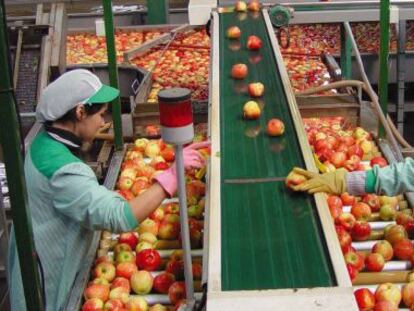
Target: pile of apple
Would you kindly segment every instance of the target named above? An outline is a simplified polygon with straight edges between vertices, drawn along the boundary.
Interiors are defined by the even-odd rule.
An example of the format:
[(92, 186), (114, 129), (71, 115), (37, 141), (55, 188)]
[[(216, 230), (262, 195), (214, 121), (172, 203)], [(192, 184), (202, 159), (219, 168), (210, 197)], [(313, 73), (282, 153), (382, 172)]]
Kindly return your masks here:
[(209, 49), (210, 47), (210, 38), (207, 34), (205, 29), (200, 29), (202, 30), (191, 30), (184, 33), (179, 33), (171, 44), (171, 46), (176, 46), (194, 48), (205, 48)]
[[(181, 247), (179, 207), (178, 200), (174, 198), (166, 201), (159, 207), (132, 232), (128, 232), (117, 235), (106, 231), (102, 234), (98, 256), (92, 271), (92, 278), (84, 293), (85, 301), (82, 310), (124, 310), (155, 311), (168, 310), (166, 306), (158, 304), (149, 307), (144, 295), (154, 293), (168, 295), (171, 304), (177, 308), (182, 304), (185, 298), (184, 275), (184, 267), (182, 251), (177, 250)], [(166, 144), (161, 140), (150, 140), (142, 138), (136, 140), (126, 154), (117, 184), (117, 192), (128, 201), (143, 192), (151, 186), (154, 176), (169, 167), (175, 159), (173, 147)], [(205, 198), (205, 183), (201, 180), (205, 173), (205, 168), (186, 170), (186, 186), (190, 234), (191, 249), (198, 249), (202, 247), (202, 238)], [(193, 257), (193, 273), (195, 281), (201, 279), (202, 268), (199, 259)], [(197, 132), (195, 137), (196, 141), (205, 140), (205, 132)], [(199, 151), (207, 158), (210, 151), (206, 148)]]

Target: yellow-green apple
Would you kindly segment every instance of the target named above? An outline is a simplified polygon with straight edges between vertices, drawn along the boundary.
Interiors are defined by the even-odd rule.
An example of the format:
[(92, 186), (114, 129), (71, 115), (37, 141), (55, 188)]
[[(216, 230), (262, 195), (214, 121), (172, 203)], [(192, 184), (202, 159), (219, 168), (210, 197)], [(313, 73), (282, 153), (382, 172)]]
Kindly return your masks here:
[(155, 221), (160, 222), (164, 216), (164, 209), (161, 207), (159, 207), (151, 213), (149, 217), (151, 219)]
[(341, 198), (343, 205), (348, 206), (352, 206), (355, 202), (355, 196), (350, 195), (350, 194), (346, 192), (342, 194), (341, 193)]
[(160, 304), (156, 304), (152, 306), (149, 309), (149, 311), (168, 311), (168, 308), (167, 307)]
[(370, 236), (371, 232), (371, 228), (368, 222), (364, 221), (356, 221), (354, 225), (351, 230), (351, 235), (353, 240), (358, 241), (362, 241), (367, 240)]
[(367, 138), (369, 137), (369, 133), (364, 130), (363, 128), (359, 127), (355, 128), (355, 129), (353, 133), (353, 137), (358, 140), (365, 139), (363, 138)]
[(118, 239), (118, 243), (125, 243), (129, 245), (130, 245), (131, 249), (133, 249), (135, 248), (137, 243), (138, 243), (138, 238), (136, 233), (134, 232), (124, 232), (126, 233), (121, 233)]
[(247, 76), (248, 72), (248, 68), (247, 65), (239, 63), (232, 66), (231, 73), (231, 77), (235, 79), (243, 79)]
[(153, 287), (153, 289), (157, 292), (163, 294), (168, 294), (168, 290), (171, 285), (175, 282), (175, 278), (173, 274), (167, 272), (163, 272), (159, 274), (154, 278)]
[[(134, 180), (136, 178), (137, 174), (137, 170), (132, 168), (128, 168), (123, 170), (122, 169), (120, 176), (120, 180), (122, 177), (126, 178), (130, 178), (128, 179)], [(119, 187), (119, 184), (118, 185)], [(131, 185), (132, 187), (132, 184)]]
[(374, 307), (373, 311), (398, 311), (399, 309), (398, 305), (395, 304), (395, 303), (388, 301), (380, 301), (375, 304), (375, 309)]
[(107, 279), (103, 278), (96, 278), (92, 280), (89, 284), (89, 285), (94, 284), (109, 285), (110, 285), (109, 281)]
[(241, 31), (239, 27), (235, 26), (232, 26), (227, 29), (227, 37), (231, 39), (239, 39), (241, 35)]
[(135, 147), (135, 151), (136, 150), (143, 152), (144, 152), (144, 151), (146, 147), (149, 142), (149, 140), (145, 138), (139, 138), (141, 139), (136, 139), (134, 143)]
[(129, 300), (126, 302), (125, 307), (127, 311), (147, 311), (148, 309), (148, 304), (146, 300), (142, 297), (138, 296), (130, 296)]
[(123, 287), (118, 287), (111, 289), (111, 290), (109, 294), (109, 299), (122, 301), (122, 303), (126, 303), (129, 297), (129, 290)]
[(159, 223), (149, 218), (146, 218), (145, 220), (141, 222), (139, 226), (138, 233), (141, 234), (145, 232), (149, 232), (157, 236), (159, 228)]
[(396, 197), (384, 196), (380, 196), (379, 198), (381, 206), (387, 204), (389, 204), (393, 206), (397, 206), (398, 204), (398, 198)]
[(366, 140), (362, 140), (360, 143), (360, 146), (364, 153), (365, 154), (367, 154), (371, 152), (373, 148), (373, 145), (371, 141)]
[(372, 212), (378, 212), (380, 209), (380, 203), (379, 198), (377, 195), (373, 194), (366, 194), (368, 195), (364, 195), (362, 201), (370, 206)]
[(235, 5), (235, 10), (238, 12), (246, 12), (247, 10), (247, 6), (246, 2), (242, 1), (237, 1)]
[(114, 250), (115, 256), (119, 253), (125, 251), (132, 251), (132, 250), (129, 244), (123, 243), (119, 243), (114, 246)]
[(97, 298), (104, 302), (109, 299), (109, 295), (110, 289), (109, 285), (97, 284), (92, 284), (86, 288), (84, 292), (84, 296), (86, 300), (92, 299), (93, 298)]
[(104, 306), (104, 303), (101, 299), (97, 298), (93, 298), (88, 300), (83, 304), (82, 309), (82, 311), (102, 311)]
[(118, 189), (122, 191), (125, 190), (129, 190), (132, 186), (134, 183), (133, 179), (132, 179), (128, 177), (121, 176), (119, 179), (118, 184)]
[(347, 251), (349, 252), (345, 253), (344, 258), (346, 263), (351, 265), (354, 266), (359, 272), (364, 266), (364, 260), (362, 256), (357, 253), (353, 251)]
[(157, 241), (158, 240), (156, 236), (151, 233), (147, 232), (143, 232), (139, 237), (139, 242), (147, 242), (153, 245), (155, 245)]
[(279, 136), (283, 135), (285, 130), (285, 126), (283, 122), (280, 120), (276, 118), (273, 118), (268, 121), (266, 129), (266, 133), (270, 136)]
[(178, 214), (166, 214), (163, 219), (162, 222), (177, 223), (181, 222), (180, 221), (180, 218)]
[(197, 205), (190, 205), (192, 206), (188, 207), (188, 217), (192, 217), (197, 219), (201, 219), (203, 218), (204, 208), (203, 206)]
[(165, 214), (178, 214), (179, 212), (179, 204), (175, 202), (171, 202), (171, 203), (166, 204), (164, 210)]
[(136, 262), (122, 262), (116, 265), (116, 276), (119, 277), (123, 277), (129, 280), (129, 279), (133, 273), (138, 271), (138, 269), (135, 263)]
[(151, 291), (153, 283), (153, 278), (150, 272), (144, 270), (140, 270), (142, 271), (135, 272), (131, 277), (130, 281), (132, 290), (137, 294), (141, 295), (145, 295), (149, 293)]
[(381, 219), (382, 220), (387, 221), (394, 220), (396, 217), (397, 213), (397, 209), (391, 205), (389, 204), (385, 204), (381, 206), (379, 212), (380, 212), (379, 215)]
[(168, 295), (170, 300), (172, 304), (176, 304), (179, 301), (186, 298), (185, 284), (181, 281), (175, 281), (170, 287), (168, 291)]
[(400, 240), (407, 238), (407, 233), (404, 227), (400, 225), (392, 225), (386, 230), (385, 231), (384, 229), (385, 239), (393, 245)]
[(291, 188), (294, 186), (296, 186), (306, 181), (307, 180), (306, 177), (300, 174), (298, 174), (292, 171), (292, 172), (289, 173), (285, 180), (285, 183), (287, 187)]
[[(177, 222), (173, 222), (165, 221), (165, 220), (161, 222), (160, 229), (158, 233), (159, 238), (162, 239), (172, 240), (177, 239), (180, 231), (179, 223)], [(168, 215), (172, 215), (174, 214), (170, 214)]]
[(124, 262), (135, 262), (135, 257), (133, 252), (131, 251), (123, 251), (116, 255), (116, 263), (118, 264)]
[(414, 254), (414, 248), (412, 243), (409, 239), (405, 238), (395, 242), (393, 245), (394, 255), (397, 259), (404, 260), (409, 260)]
[(385, 264), (385, 261), (382, 255), (378, 253), (370, 253), (365, 259), (365, 265), (367, 270), (370, 271), (375, 272), (381, 272)]
[(117, 311), (122, 309), (124, 305), (123, 302), (119, 299), (109, 299), (109, 300), (105, 302), (105, 304), (103, 308), (104, 311)]
[(367, 288), (360, 288), (354, 292), (354, 295), (358, 305), (359, 310), (362, 311), (371, 311), (375, 306), (375, 297), (373, 293)]
[(377, 242), (376, 243), (372, 249), (372, 253), (378, 253), (382, 255), (385, 261), (388, 261), (392, 259), (394, 253), (392, 245), (387, 241), (386, 240), (382, 240)]
[(155, 245), (145, 241), (143, 241), (138, 243), (136, 249), (135, 248), (136, 253), (138, 253), (143, 250), (148, 249), (154, 249)]
[(397, 307), (400, 303), (402, 298), (401, 292), (398, 286), (394, 284), (390, 283), (386, 283), (379, 285), (377, 289), (376, 288), (375, 297), (377, 302), (384, 301), (388, 301), (396, 305)]
[(260, 97), (263, 95), (264, 91), (264, 86), (262, 83), (258, 82), (253, 82), (255, 83), (250, 83), (248, 86), (248, 91), (250, 96), (255, 97)]
[(248, 10), (255, 12), (258, 12), (260, 9), (260, 2), (257, 0), (253, 0), (249, 2), (248, 6)]
[(122, 287), (127, 291), (129, 292), (130, 290), (130, 286), (129, 279), (128, 279), (125, 277), (116, 277), (111, 284), (110, 288), (113, 289), (118, 287)]
[(145, 149), (145, 155), (151, 158), (153, 158), (159, 155), (161, 151), (158, 142), (150, 141), (147, 145)]
[(354, 225), (356, 221), (355, 217), (350, 213), (342, 213), (338, 216), (337, 221), (337, 223), (342, 226), (348, 231), (350, 231)]
[(93, 273), (95, 278), (103, 278), (109, 281), (110, 283), (115, 277), (115, 267), (112, 263), (106, 262), (102, 262), (96, 266)]
[(369, 219), (371, 216), (371, 210), (370, 206), (362, 202), (358, 202), (354, 204), (351, 209), (351, 213), (354, 215), (357, 220), (369, 220)]

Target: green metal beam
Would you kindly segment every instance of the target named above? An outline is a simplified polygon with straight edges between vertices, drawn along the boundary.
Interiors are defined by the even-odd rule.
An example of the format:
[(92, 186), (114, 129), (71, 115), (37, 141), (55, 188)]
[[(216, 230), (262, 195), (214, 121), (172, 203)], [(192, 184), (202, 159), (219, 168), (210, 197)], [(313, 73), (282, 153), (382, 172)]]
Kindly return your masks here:
[[(390, 12), (389, 7), (390, 5), (389, 0), (381, 0), (380, 15), (380, 56), (379, 54), (380, 61), (379, 82), (378, 86), (379, 90), (379, 102), (384, 115), (387, 115), (388, 99), (388, 69), (389, 47), (389, 34)], [(384, 137), (385, 133), (384, 127), (380, 126), (379, 131), (379, 137)]]
[(345, 30), (345, 28), (343, 24), (341, 24), (341, 49), (340, 62), (341, 66), (342, 74), (345, 79), (351, 79), (352, 77), (352, 44), (350, 39)]
[[(115, 42), (114, 32), (113, 17), (112, 4), (111, 0), (103, 0), (105, 27), (106, 38), (107, 46), (108, 64), (110, 83), (112, 87), (119, 89), (117, 64)], [(122, 150), (123, 144), (122, 128), (121, 111), (121, 106), (120, 97), (117, 97), (112, 103), (112, 116), (114, 125), (115, 143), (115, 148), (118, 150)]]
[(166, 24), (167, 22), (168, 10), (168, 0), (147, 0), (148, 18), (147, 23), (150, 24)]
[(0, 70), (1, 74), (0, 83), (0, 142), (2, 146), (5, 165), (6, 169), (14, 227), (15, 236), (19, 258), (26, 304), (27, 310), (43, 310), (40, 280), (36, 258), (37, 256), (34, 244), (32, 225), (30, 213), (28, 209), (28, 199), (24, 174), (23, 163), (23, 159), (21, 151), (21, 140), (16, 110), (16, 103), (13, 91), (13, 87), (10, 75), (10, 65), (8, 57), (9, 47), (7, 34), (5, 5), (4, 0), (1, 0), (0, 13), (1, 22), (0, 25)]

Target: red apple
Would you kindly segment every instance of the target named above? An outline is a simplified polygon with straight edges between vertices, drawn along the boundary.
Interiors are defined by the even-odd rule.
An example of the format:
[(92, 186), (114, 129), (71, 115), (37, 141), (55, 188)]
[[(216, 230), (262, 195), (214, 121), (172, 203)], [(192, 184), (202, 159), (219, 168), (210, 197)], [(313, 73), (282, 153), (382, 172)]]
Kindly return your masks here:
[(404, 227), (400, 225), (392, 225), (386, 230), (384, 230), (385, 235), (385, 239), (393, 245), (397, 242), (403, 239), (406, 239), (407, 237), (407, 233)]
[(379, 241), (374, 245), (372, 249), (372, 253), (378, 253), (382, 255), (385, 261), (388, 261), (392, 259), (394, 252), (392, 246), (389, 242), (385, 240), (380, 240), (382, 241)]
[(176, 281), (178, 282), (174, 282), (170, 287), (168, 291), (168, 295), (170, 300), (172, 304), (176, 304), (179, 301), (186, 298), (185, 284), (181, 281)]
[(283, 135), (284, 131), (285, 131), (285, 127), (284, 123), (280, 120), (276, 118), (273, 118), (269, 120), (267, 124), (266, 133), (270, 136), (279, 136)]
[(260, 97), (263, 95), (264, 91), (264, 86), (262, 83), (258, 82), (253, 82), (255, 83), (250, 83), (248, 86), (248, 91), (250, 96), (255, 97)]
[(130, 281), (132, 290), (137, 294), (140, 295), (144, 295), (148, 294), (151, 290), (153, 283), (153, 278), (150, 272), (144, 270), (140, 270), (142, 271), (135, 272), (131, 277)]
[(307, 180), (305, 176), (298, 174), (292, 171), (292, 172), (289, 173), (285, 180), (285, 183), (287, 187), (291, 188), (294, 186), (296, 186), (306, 181)]
[(115, 277), (115, 267), (112, 263), (106, 262), (102, 262), (96, 266), (93, 273), (95, 278), (103, 278), (109, 281), (110, 283)]
[(350, 245), (351, 245), (352, 239), (350, 234), (344, 229), (342, 230), (337, 230), (337, 234), (338, 238), (342, 251), (347, 250)]
[(347, 264), (346, 267), (347, 267), (348, 273), (350, 277), (351, 281), (355, 280), (355, 279), (358, 274), (358, 270), (353, 266), (349, 264)]
[(362, 158), (364, 153), (362, 149), (359, 145), (355, 144), (355, 145), (350, 146), (347, 153), (348, 157), (351, 157), (352, 155), (356, 155), (360, 158)]
[(227, 37), (230, 39), (239, 39), (241, 35), (241, 31), (239, 27), (235, 26), (232, 26), (227, 29)]
[(235, 10), (238, 12), (246, 12), (247, 10), (247, 6), (246, 2), (242, 1), (237, 1), (235, 5)]
[(351, 172), (354, 171), (358, 170), (361, 163), (359, 162), (361, 161), (360, 157), (356, 155), (351, 155), (344, 163), (344, 168)]
[(122, 262), (116, 265), (116, 276), (121, 277), (123, 277), (129, 280), (132, 274), (138, 271), (138, 269), (135, 263), (133, 262)]
[(136, 234), (137, 233), (130, 232), (126, 232), (128, 233), (121, 233), (118, 240), (119, 243), (125, 243), (129, 245), (130, 245), (131, 249), (133, 249), (135, 248), (137, 243), (138, 243), (138, 238)]
[(180, 228), (179, 223), (175, 222), (174, 223), (170, 222), (164, 220), (164, 221), (161, 222), (159, 233), (159, 238), (162, 239), (172, 240), (177, 239), (180, 232)]
[(397, 306), (401, 303), (402, 295), (400, 289), (395, 284), (389, 283), (385, 283), (383, 284), (382, 284), (376, 289), (375, 296), (377, 303), (381, 301), (387, 301), (392, 303)]
[(261, 110), (257, 102), (255, 101), (249, 101), (245, 103), (243, 107), (243, 117), (248, 120), (254, 120), (259, 118), (261, 113)]
[(354, 215), (357, 220), (369, 220), (369, 219), (371, 216), (371, 210), (370, 206), (362, 202), (358, 202), (354, 204), (351, 209), (351, 213)]
[(166, 265), (166, 267), (165, 271), (169, 273), (173, 274), (176, 280), (182, 280), (184, 277), (184, 262), (181, 260), (169, 260)]
[(341, 143), (343, 143), (347, 146), (349, 147), (355, 144), (355, 139), (351, 136), (342, 136), (339, 138)]
[(164, 210), (165, 214), (179, 214), (179, 207), (178, 203), (174, 202), (173, 202), (166, 204)]
[(368, 255), (365, 260), (366, 269), (369, 271), (376, 272), (381, 272), (385, 264), (385, 261), (381, 254), (377, 253), (372, 253)]
[(379, 167), (384, 167), (388, 165), (388, 163), (385, 158), (378, 156), (373, 158), (372, 158), (370, 162), (370, 166), (373, 167), (375, 166), (373, 165), (379, 165)]
[(348, 251), (344, 256), (345, 262), (353, 266), (359, 271), (364, 267), (364, 260), (362, 256), (353, 251)]
[(165, 161), (169, 162), (173, 162), (175, 159), (175, 153), (173, 148), (171, 147), (166, 147), (165, 149), (161, 151), (160, 155), (164, 158)]
[(338, 196), (332, 195), (330, 195), (327, 200), (328, 206), (331, 207), (337, 207), (341, 209), (342, 209), (343, 205), (341, 200)]
[(343, 205), (350, 206), (354, 205), (355, 201), (355, 197), (346, 192), (342, 194), (341, 193), (341, 198)]
[(109, 298), (110, 289), (109, 285), (97, 284), (92, 284), (86, 288), (84, 292), (84, 296), (86, 300), (90, 299), (97, 298), (104, 302)]
[(388, 301), (380, 301), (378, 302), (377, 302), (374, 309), (372, 310), (377, 311), (398, 311), (399, 309), (398, 305), (395, 304), (395, 303)]
[(163, 218), (165, 213), (164, 212), (163, 208), (159, 207), (151, 213), (149, 217), (151, 219), (157, 222), (161, 222)]
[(356, 221), (354, 225), (351, 230), (351, 235), (353, 240), (358, 241), (363, 241), (368, 239), (371, 233), (371, 228), (368, 222), (364, 221)]
[(129, 279), (124, 277), (116, 277), (111, 284), (110, 288), (112, 289), (114, 288), (121, 287), (123, 288), (129, 292), (130, 290), (130, 286)]
[(167, 294), (168, 292), (169, 287), (175, 282), (175, 278), (173, 274), (167, 272), (163, 272), (154, 278), (153, 287), (156, 292), (163, 294)]
[(393, 248), (394, 254), (397, 259), (404, 260), (409, 260), (412, 256), (414, 253), (414, 248), (412, 243), (409, 239), (405, 238), (399, 240), (393, 244)]
[(123, 287), (115, 287), (117, 288), (113, 288), (110, 292), (109, 297), (110, 300), (118, 300), (124, 303), (128, 300), (129, 294), (129, 290)]
[(363, 196), (362, 201), (370, 206), (372, 212), (378, 212), (380, 209), (380, 204), (378, 196), (374, 194), (368, 194)]
[(358, 305), (359, 310), (362, 311), (368, 311), (372, 310), (375, 306), (375, 297), (373, 293), (367, 288), (360, 288), (354, 292), (354, 295)]
[(196, 280), (200, 280), (202, 276), (202, 265), (198, 263), (194, 263), (192, 264), (192, 268), (193, 278)]
[(339, 225), (341, 225), (348, 231), (350, 231), (354, 225), (356, 221), (355, 217), (350, 213), (341, 213), (338, 217), (337, 221)]
[(103, 309), (104, 303), (101, 299), (97, 298), (93, 298), (88, 300), (83, 304), (82, 309), (82, 311), (102, 311)]
[(262, 46), (262, 41), (259, 37), (252, 35), (248, 37), (247, 42), (247, 48), (250, 50), (259, 50)]
[(248, 67), (244, 64), (236, 64), (232, 66), (231, 74), (232, 78), (237, 79), (243, 79), (247, 76), (248, 72)]
[(149, 271), (155, 271), (160, 266), (161, 262), (161, 258), (157, 250), (150, 249), (146, 249), (139, 252), (136, 257), (136, 262), (139, 269), (141, 269)]
[(411, 308), (414, 304), (414, 282), (410, 282), (410, 283), (404, 285), (402, 289), (402, 299), (404, 303), (406, 306)]
[(131, 188), (131, 192), (136, 196), (137, 196), (144, 190), (148, 189), (150, 186), (150, 184), (147, 177), (140, 177), (136, 179)]

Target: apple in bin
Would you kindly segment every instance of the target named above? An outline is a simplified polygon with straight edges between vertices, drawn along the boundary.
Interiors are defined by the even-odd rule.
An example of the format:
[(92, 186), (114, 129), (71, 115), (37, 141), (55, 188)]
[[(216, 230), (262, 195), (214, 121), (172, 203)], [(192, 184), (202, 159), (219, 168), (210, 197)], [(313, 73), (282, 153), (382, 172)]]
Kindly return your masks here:
[[(116, 311), (122, 309), (124, 305), (121, 299), (109, 299), (107, 302), (106, 300), (103, 310), (108, 311)], [(125, 300), (125, 297), (124, 298)]]
[(101, 263), (100, 263), (95, 267), (94, 272), (93, 274), (95, 278), (103, 278), (109, 281), (110, 283), (115, 277), (115, 266), (111, 263), (107, 262), (103, 262)]
[(370, 162), (370, 166), (373, 167), (375, 166), (373, 165), (379, 165), (379, 167), (384, 167), (388, 165), (388, 163), (386, 159), (382, 157), (378, 156), (373, 158), (372, 158)]
[(149, 232), (157, 236), (159, 228), (159, 223), (149, 218), (146, 218), (145, 220), (141, 222), (138, 228), (138, 233), (141, 234), (145, 232)]
[(378, 253), (382, 255), (385, 261), (388, 261), (392, 259), (394, 254), (394, 252), (392, 246), (389, 242), (385, 240), (380, 240), (382, 241), (379, 241), (374, 245), (372, 249), (372, 253)]
[(237, 1), (235, 5), (235, 10), (238, 12), (246, 12), (247, 10), (247, 6), (246, 2), (242, 1)]
[(263, 95), (264, 91), (264, 85), (260, 82), (253, 82), (255, 83), (250, 83), (248, 86), (248, 91), (250, 96), (255, 97), (260, 97)]
[(373, 311), (397, 311), (399, 310), (399, 306), (392, 302), (388, 301), (380, 301), (375, 304), (375, 309), (374, 307)]
[(168, 295), (170, 300), (172, 304), (176, 304), (179, 301), (186, 298), (185, 284), (181, 281), (175, 281), (170, 287), (168, 291)]
[(112, 289), (119, 287), (121, 287), (125, 289), (129, 294), (130, 290), (130, 286), (129, 279), (125, 277), (116, 277), (111, 284), (110, 287)]
[(175, 282), (175, 278), (173, 274), (166, 272), (162, 272), (162, 273), (158, 275), (154, 278), (153, 287), (156, 292), (163, 294), (168, 294), (168, 290), (171, 285)]
[(341, 199), (343, 203), (343, 205), (348, 206), (352, 206), (355, 202), (355, 197), (346, 192), (342, 194), (341, 195)]
[(392, 244), (390, 245), (394, 245), (397, 242), (403, 239), (407, 238), (407, 233), (404, 227), (400, 225), (392, 225), (389, 227), (384, 229), (385, 236), (385, 240), (386, 240)]
[(351, 236), (346, 230), (341, 227), (336, 226), (336, 230), (338, 239), (342, 250), (343, 252), (349, 248), (350, 245), (351, 247), (352, 240)]
[(378, 253), (371, 253), (366, 257), (365, 262), (365, 264), (368, 271), (375, 272), (381, 272), (385, 264), (385, 261), (382, 255)]
[(283, 135), (285, 130), (285, 126), (283, 122), (280, 120), (276, 118), (273, 118), (268, 121), (266, 129), (266, 133), (270, 136), (279, 136)]
[(253, 12), (257, 12), (260, 11), (260, 2), (257, 0), (253, 0), (249, 2), (248, 6), (248, 10)]
[(410, 259), (414, 253), (414, 248), (412, 243), (409, 239), (405, 238), (394, 243), (393, 248), (394, 252), (394, 256), (398, 259), (403, 260), (410, 260)]
[(173, 274), (176, 280), (182, 280), (184, 277), (184, 264), (183, 260), (169, 260), (166, 265), (166, 267), (165, 271), (169, 273)]
[(135, 257), (132, 251), (123, 251), (118, 254), (117, 253), (116, 259), (116, 263), (129, 262), (133, 262), (135, 261)]
[(343, 226), (346, 229), (344, 230), (350, 231), (353, 227), (356, 221), (355, 217), (350, 213), (341, 213), (338, 217), (337, 221), (339, 225)]
[(144, 270), (140, 270), (142, 271), (135, 272), (131, 277), (130, 281), (132, 290), (137, 294), (140, 295), (145, 295), (149, 293), (151, 291), (153, 283), (153, 278), (150, 272)]
[(134, 182), (132, 178), (122, 176), (119, 178), (118, 185), (118, 189), (122, 191), (125, 190), (129, 190), (132, 186)]
[(243, 107), (243, 117), (248, 120), (254, 120), (259, 118), (261, 113), (261, 110), (257, 102), (255, 101), (249, 101), (245, 103)]
[(151, 306), (148, 311), (168, 311), (168, 308), (167, 307), (160, 304), (156, 304), (152, 306)]
[(377, 287), (375, 294), (375, 296), (377, 303), (381, 301), (387, 301), (392, 303), (396, 305), (397, 306), (400, 304), (402, 297), (401, 291), (397, 285), (390, 283), (383, 283)]
[(116, 276), (125, 278), (129, 280), (132, 274), (138, 271), (138, 269), (135, 263), (133, 262), (122, 262), (116, 265)]
[(156, 236), (151, 233), (147, 232), (145, 232), (139, 236), (139, 242), (145, 242), (149, 243), (153, 245), (155, 245), (158, 240)]
[(165, 220), (161, 222), (159, 233), (158, 235), (160, 239), (172, 240), (177, 239), (180, 232), (180, 227), (178, 222), (169, 222)]
[(348, 273), (350, 277), (351, 281), (355, 280), (355, 279), (358, 274), (358, 270), (353, 266), (349, 264), (346, 265)]
[(381, 206), (387, 204), (389, 204), (393, 206), (393, 207), (397, 207), (398, 203), (398, 199), (397, 197), (381, 196), (379, 198)]
[(163, 208), (161, 207), (159, 207), (149, 215), (149, 218), (157, 222), (160, 222), (163, 218), (165, 213)]
[(405, 284), (402, 288), (402, 299), (403, 301), (406, 306), (412, 308), (414, 304), (414, 282), (409, 282), (411, 283)]
[(252, 35), (248, 37), (247, 42), (247, 48), (250, 50), (259, 50), (262, 46), (262, 41), (259, 37)]
[(136, 296), (130, 296), (128, 300), (125, 305), (126, 310), (131, 311), (147, 311), (148, 309), (148, 304), (144, 297)]
[(344, 164), (347, 159), (347, 155), (343, 152), (334, 152), (329, 159), (332, 164), (337, 168), (343, 167)]
[(247, 76), (248, 72), (248, 68), (247, 65), (239, 63), (232, 66), (231, 73), (232, 78), (237, 79), (243, 79)]
[(378, 212), (380, 209), (380, 204), (378, 196), (374, 194), (368, 194), (363, 196), (362, 202), (368, 204), (370, 207), (372, 212)]
[(93, 298), (91, 299), (90, 299), (85, 302), (82, 307), (82, 311), (100, 311), (103, 309), (104, 305), (104, 303), (101, 299), (97, 298)]
[(371, 210), (370, 206), (362, 202), (358, 202), (354, 204), (351, 209), (351, 213), (354, 215), (357, 220), (368, 220), (371, 216)]
[(344, 257), (346, 264), (349, 264), (353, 266), (359, 271), (364, 267), (364, 260), (362, 256), (357, 253), (353, 251), (348, 251), (350, 252), (345, 253)]
[(368, 311), (372, 310), (375, 306), (375, 297), (373, 293), (367, 288), (360, 288), (354, 292), (354, 295), (358, 305), (359, 310), (362, 311)]
[(138, 242), (138, 238), (135, 232), (125, 232), (125, 233), (121, 233), (118, 240), (118, 243), (124, 243), (128, 244), (133, 250), (135, 248)]
[(241, 31), (239, 27), (235, 26), (232, 26), (227, 29), (227, 37), (231, 39), (239, 39), (241, 35)]
[(380, 207), (379, 213), (381, 220), (388, 221), (393, 220), (395, 219), (397, 215), (397, 211), (395, 207), (394, 207), (389, 204), (385, 204)]
[(351, 230), (351, 235), (353, 240), (358, 241), (363, 241), (368, 239), (371, 233), (371, 228), (368, 222), (364, 221), (356, 221), (354, 225)]
[(161, 262), (161, 258), (157, 250), (150, 249), (146, 249), (139, 252), (136, 257), (136, 262), (139, 269), (141, 269), (149, 271), (155, 271), (160, 266)]
[(92, 280), (89, 284), (89, 285), (96, 284), (106, 285), (110, 285), (109, 281), (107, 279), (101, 278), (96, 278)]
[(86, 288), (84, 292), (84, 296), (86, 300), (94, 298), (97, 298), (103, 301), (104, 301), (108, 300), (109, 296), (110, 289), (109, 285), (97, 284), (91, 284)]
[(125, 303), (127, 300), (129, 296), (129, 290), (123, 287), (117, 287), (110, 290), (109, 299), (112, 300), (119, 300), (123, 302), (121, 303)]
[(142, 250), (149, 249), (154, 249), (155, 247), (155, 245), (145, 241), (143, 241), (138, 243), (136, 248), (135, 251), (137, 253), (141, 252)]

